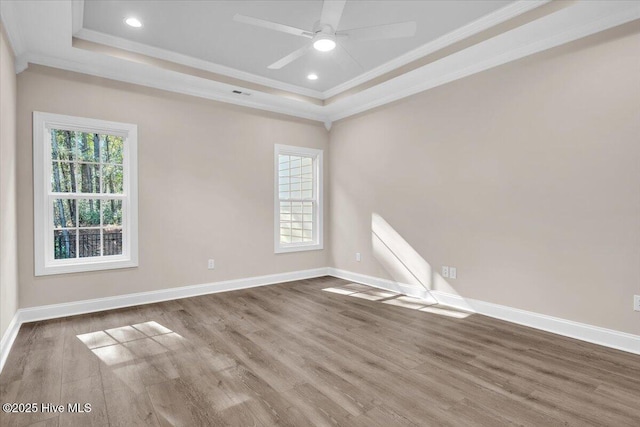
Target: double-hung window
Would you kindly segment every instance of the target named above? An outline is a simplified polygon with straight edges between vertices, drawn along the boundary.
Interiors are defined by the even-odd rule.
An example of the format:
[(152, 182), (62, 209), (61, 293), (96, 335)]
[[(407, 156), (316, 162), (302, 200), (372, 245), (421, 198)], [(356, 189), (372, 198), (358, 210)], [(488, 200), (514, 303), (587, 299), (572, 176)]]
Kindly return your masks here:
[(137, 125), (44, 113), (34, 112), (33, 119), (34, 201), (34, 225), (35, 275), (43, 275), (131, 267), (137, 266)]
[(284, 145), (275, 145), (275, 253), (323, 249), (322, 219), (322, 150)]

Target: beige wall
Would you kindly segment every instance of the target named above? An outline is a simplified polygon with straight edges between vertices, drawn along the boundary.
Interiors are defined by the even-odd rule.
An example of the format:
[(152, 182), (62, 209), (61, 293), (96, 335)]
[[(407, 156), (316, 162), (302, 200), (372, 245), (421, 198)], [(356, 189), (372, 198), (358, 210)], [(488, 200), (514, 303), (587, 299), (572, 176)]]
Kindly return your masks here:
[[(273, 247), (273, 162), (274, 144), (300, 145), (323, 149), (328, 149), (328, 134), (322, 125), (219, 103), (42, 67), (32, 66), (18, 76), (18, 140), (19, 234), (20, 308), (248, 277), (322, 267), (328, 264), (327, 250), (275, 255)], [(39, 277), (33, 275), (32, 116), (33, 110), (133, 123), (138, 124), (139, 190), (139, 268)], [(207, 258), (215, 258), (216, 270), (207, 270)], [(325, 232), (328, 228), (328, 210), (325, 214)]]
[(16, 180), (16, 78), (14, 66), (14, 56), (3, 28), (0, 24), (0, 338), (4, 334), (18, 307), (17, 243)]
[[(18, 77), (18, 183), (20, 308), (333, 265), (337, 267), (379, 277), (395, 277), (402, 268), (386, 248), (372, 245), (372, 215), (377, 214), (407, 241), (385, 242), (401, 255), (411, 268), (425, 282), (424, 266), (456, 265), (459, 278), (437, 288), (464, 296), (640, 335), (640, 313), (631, 311), (632, 295), (640, 292), (640, 38), (631, 24), (443, 86), (376, 110), (335, 123), (329, 137), (321, 125), (267, 113), (33, 65)], [(40, 277), (33, 276), (33, 219), (31, 115), (34, 110), (136, 123), (139, 127), (140, 229), (140, 267), (135, 269)], [(325, 162), (325, 251), (273, 255), (273, 145), (277, 143), (308, 146), (328, 150)], [(380, 221), (383, 239), (393, 239), (393, 233)], [(216, 258), (216, 270), (206, 270), (206, 259)], [(354, 252), (363, 253), (362, 263), (355, 262)]]
[[(443, 264), (458, 267), (458, 279), (438, 288), (468, 297), (640, 335), (640, 313), (632, 311), (632, 296), (640, 293), (640, 35), (634, 23), (446, 85), (362, 115), (335, 123), (331, 131), (330, 172), (331, 185), (332, 261), (336, 267), (379, 277), (392, 277), (398, 262), (386, 248), (372, 245), (372, 214), (379, 214), (408, 244), (389, 242), (401, 258), (411, 258), (411, 248), (438, 272)], [(428, 281), (420, 271), (421, 260), (408, 260), (421, 278)], [(362, 263), (355, 262), (354, 252), (363, 252)]]

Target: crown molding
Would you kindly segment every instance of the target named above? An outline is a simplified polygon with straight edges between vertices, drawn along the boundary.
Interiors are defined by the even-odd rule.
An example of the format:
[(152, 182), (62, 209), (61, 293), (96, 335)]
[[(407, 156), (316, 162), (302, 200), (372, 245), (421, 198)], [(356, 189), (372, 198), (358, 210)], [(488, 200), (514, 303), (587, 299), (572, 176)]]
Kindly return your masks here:
[(174, 52), (91, 30), (82, 27), (82, 11), (85, 0), (73, 0), (72, 6), (73, 12), (73, 35), (80, 39), (137, 53), (212, 72), (266, 86), (323, 100), (328, 99), (346, 90), (350, 89), (454, 43), (541, 6), (552, 0), (520, 0), (504, 7), (420, 47), (387, 62), (350, 80), (323, 92), (271, 79)]
[[(326, 107), (329, 120), (336, 121), (401, 99), (430, 89), (545, 50), (636, 20), (640, 18), (640, 3), (628, 2), (616, 2), (633, 6), (625, 8), (607, 7), (615, 2), (582, 2), (570, 10), (560, 11), (553, 17), (556, 21), (554, 27), (562, 29), (551, 36), (544, 38), (533, 38), (531, 42), (524, 44), (515, 41), (514, 33), (520, 30), (514, 30), (500, 35), (489, 41), (457, 53), (431, 64), (425, 66), (339, 101)], [(535, 21), (525, 26), (527, 31), (534, 29), (543, 35), (549, 25)], [(500, 47), (511, 44), (508, 48)]]
[(464, 39), (550, 2), (550, 0), (519, 0), (453, 31), (385, 63), (352, 79), (327, 90), (322, 93), (323, 99), (327, 99), (382, 75)]
[[(24, 54), (25, 48), (24, 38), (19, 23), (18, 14), (15, 8), (15, 3), (10, 1), (2, 1), (0, 4), (0, 20), (4, 28), (15, 57), (17, 58)], [(23, 68), (19, 70), (17, 59), (16, 61), (16, 73), (22, 72)]]
[(22, 54), (24, 55), (17, 56), (14, 61), (15, 69), (16, 74), (19, 74), (28, 68), (29, 63), (27, 54)]
[(72, 35), (74, 35), (80, 31), (83, 27), (84, 12), (84, 8), (85, 0), (72, 0), (71, 6), (72, 8)]
[(152, 57), (230, 77), (252, 83), (261, 85), (318, 99), (322, 99), (324, 95), (320, 91), (309, 89), (253, 74), (174, 52), (125, 39), (83, 28), (74, 34), (76, 38)]
[[(232, 73), (233, 80), (220, 81), (197, 73), (192, 74), (180, 68), (163, 67), (152, 61), (138, 61), (121, 56), (72, 47), (72, 27), (77, 26), (80, 14), (81, 1), (66, 0), (54, 2), (0, 2), (3, 23), (11, 23), (5, 27), (16, 52), (16, 72), (23, 71), (28, 62), (184, 94), (321, 122), (330, 130), (330, 123), (447, 83), (640, 18), (640, 2), (612, 0), (604, 1), (572, 1), (555, 11), (510, 29), (368, 88), (340, 97), (331, 103), (315, 102), (323, 94), (223, 67), (200, 60), (83, 29), (79, 30), (77, 36), (90, 42), (111, 46), (159, 60), (169, 61), (225, 76)], [(527, 2), (519, 1), (466, 27), (411, 54), (406, 61), (498, 23), (549, 2), (543, 1)], [(234, 94), (232, 90), (242, 90), (243, 95)], [(280, 94), (276, 88), (287, 92)]]
[(251, 92), (250, 96), (237, 95), (233, 93), (237, 86), (185, 75), (176, 72), (158, 69), (144, 64), (133, 63), (123, 60), (119, 60), (110, 67), (106, 67), (102, 64), (93, 65), (91, 61), (81, 62), (39, 54), (29, 54), (23, 59), (30, 63), (129, 83), (237, 105), (321, 122), (325, 122), (325, 116), (322, 112), (322, 106), (306, 103), (256, 91)]

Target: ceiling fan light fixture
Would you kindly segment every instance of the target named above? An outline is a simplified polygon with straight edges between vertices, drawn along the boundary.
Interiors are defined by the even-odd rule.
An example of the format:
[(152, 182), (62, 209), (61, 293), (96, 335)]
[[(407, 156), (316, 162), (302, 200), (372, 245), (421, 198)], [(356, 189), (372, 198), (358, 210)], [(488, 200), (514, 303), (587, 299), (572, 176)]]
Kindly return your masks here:
[(129, 17), (125, 19), (125, 23), (130, 26), (135, 28), (139, 28), (142, 27), (142, 22), (138, 19), (134, 17)]
[(322, 35), (317, 38), (313, 43), (313, 48), (321, 52), (327, 52), (332, 50), (336, 47), (336, 43), (334, 37), (327, 35)]

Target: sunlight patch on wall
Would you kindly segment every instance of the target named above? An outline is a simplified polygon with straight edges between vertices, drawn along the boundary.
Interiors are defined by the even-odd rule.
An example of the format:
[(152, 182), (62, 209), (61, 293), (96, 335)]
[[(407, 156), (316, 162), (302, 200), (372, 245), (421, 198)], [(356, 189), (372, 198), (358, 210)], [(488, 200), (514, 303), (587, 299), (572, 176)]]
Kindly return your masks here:
[[(374, 257), (397, 284), (397, 290), (405, 294), (438, 303), (437, 299), (430, 292), (436, 291), (459, 296), (458, 292), (440, 275), (432, 267), (388, 222), (377, 213), (373, 213), (371, 221), (372, 239), (372, 249)], [(471, 306), (465, 303), (464, 310), (474, 311)]]
[(372, 248), (374, 257), (394, 280), (402, 287), (402, 292), (409, 295), (426, 299), (434, 303), (438, 301), (428, 292), (432, 289), (432, 268), (400, 235), (379, 215), (373, 212), (371, 225), (372, 235)]

